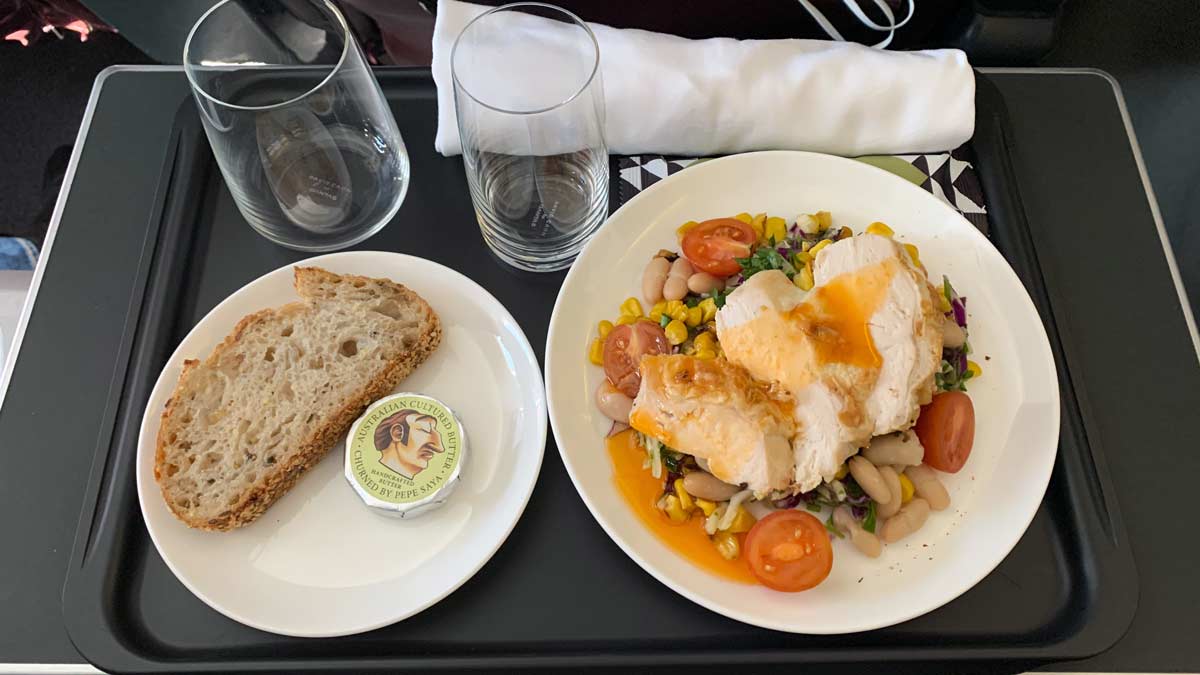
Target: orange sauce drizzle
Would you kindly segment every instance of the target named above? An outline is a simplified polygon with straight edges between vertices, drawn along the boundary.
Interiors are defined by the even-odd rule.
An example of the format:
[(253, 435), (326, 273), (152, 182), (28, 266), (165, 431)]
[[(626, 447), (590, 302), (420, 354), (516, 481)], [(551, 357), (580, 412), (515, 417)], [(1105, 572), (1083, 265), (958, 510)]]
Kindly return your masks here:
[(814, 289), (806, 299), (791, 311), (791, 319), (799, 324), (803, 332), (809, 336), (818, 363), (840, 363), (866, 368), (880, 368), (882, 361), (870, 334), (869, 321), (882, 302), (896, 269), (894, 262), (889, 260), (848, 274), (839, 275), (825, 284)]
[[(614, 480), (626, 502), (647, 528), (672, 549), (695, 565), (713, 574), (732, 581), (749, 584), (758, 583), (741, 557), (732, 561), (722, 557), (705, 532), (703, 514), (697, 511), (687, 523), (673, 523), (654, 505), (663, 492), (663, 479), (656, 479), (642, 465), (647, 452), (637, 442), (635, 434), (631, 429), (607, 438), (606, 445), (614, 469)], [(744, 544), (744, 535), (738, 535), (740, 544)]]

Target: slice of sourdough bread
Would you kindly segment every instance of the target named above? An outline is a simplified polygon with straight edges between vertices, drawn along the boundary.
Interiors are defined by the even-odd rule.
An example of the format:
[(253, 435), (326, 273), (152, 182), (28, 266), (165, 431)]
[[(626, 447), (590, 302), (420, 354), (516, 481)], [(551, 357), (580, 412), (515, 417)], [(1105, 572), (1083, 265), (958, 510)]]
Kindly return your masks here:
[(169, 509), (188, 526), (208, 530), (229, 530), (253, 522), (334, 446), (371, 402), (389, 393), (436, 349), (441, 339), (440, 321), (427, 302), (411, 290), (389, 280), (334, 274), (323, 269), (296, 267), (294, 284), (301, 301), (245, 316), (204, 361), (185, 360), (183, 371), (163, 414), (156, 445), (155, 476)]

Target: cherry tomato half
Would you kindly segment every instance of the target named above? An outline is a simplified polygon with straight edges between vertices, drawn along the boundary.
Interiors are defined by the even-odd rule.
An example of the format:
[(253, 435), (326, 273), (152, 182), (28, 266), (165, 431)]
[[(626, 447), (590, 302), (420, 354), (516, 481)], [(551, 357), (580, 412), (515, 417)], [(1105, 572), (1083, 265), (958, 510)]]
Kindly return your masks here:
[(741, 268), (735, 259), (749, 257), (752, 245), (758, 238), (752, 226), (732, 218), (720, 218), (701, 222), (686, 232), (682, 241), (683, 254), (697, 269), (719, 277), (726, 277), (737, 273)]
[(975, 423), (975, 414), (971, 400), (964, 392), (952, 391), (935, 395), (931, 403), (922, 408), (914, 429), (924, 448), (924, 463), (937, 470), (950, 473), (957, 473), (967, 461), (973, 446)]
[(833, 562), (832, 545), (824, 525), (816, 518), (807, 512), (792, 510), (779, 510), (758, 521), (747, 534), (745, 545), (745, 556), (752, 572), (765, 586), (782, 592), (797, 592), (816, 587), (830, 574)]
[(622, 393), (632, 398), (637, 396), (641, 380), (639, 366), (642, 356), (667, 353), (671, 349), (662, 327), (647, 321), (637, 321), (632, 324), (615, 326), (605, 340), (603, 354), (603, 366), (606, 377)]

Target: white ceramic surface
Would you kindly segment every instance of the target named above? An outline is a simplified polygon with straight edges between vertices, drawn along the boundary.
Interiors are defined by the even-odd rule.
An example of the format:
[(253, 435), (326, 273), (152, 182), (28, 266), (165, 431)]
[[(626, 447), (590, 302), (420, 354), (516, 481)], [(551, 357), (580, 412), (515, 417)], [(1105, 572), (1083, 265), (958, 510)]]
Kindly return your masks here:
[(389, 278), (406, 285), (424, 297), (441, 317), (444, 333), (440, 348), (398, 388), (432, 395), (449, 405), (461, 418), (470, 446), (461, 482), (448, 505), (418, 518), (399, 520), (368, 511), (343, 476), (343, 442), (258, 520), (233, 532), (213, 533), (189, 529), (170, 514), (153, 477), (153, 455), (160, 414), (178, 378), (183, 359), (206, 356), (244, 314), (296, 300), (290, 266), (273, 271), (243, 287), (212, 310), (183, 340), (160, 376), (147, 405), (139, 439), (137, 480), (142, 512), (155, 546), (175, 575), (204, 602), (230, 618), (264, 631), (306, 637), (345, 635), (374, 629), (411, 616), (450, 594), (485, 564), (511, 531), (529, 499), (541, 465), (546, 438), (546, 408), (543, 384), (536, 357), (518, 324), (493, 296), (465, 276), (428, 260), (387, 252), (344, 252), (302, 261), (337, 272)]
[[(1031, 300), (1016, 275), (989, 241), (948, 205), (913, 184), (884, 171), (853, 160), (803, 152), (761, 152), (703, 162), (652, 185), (613, 214), (577, 260), (562, 287), (551, 323), (545, 360), (551, 425), (561, 454), (578, 491), (598, 522), (628, 555), (658, 580), (700, 605), (739, 621), (783, 631), (819, 634), (864, 631), (902, 622), (930, 611), (959, 596), (990, 572), (1020, 539), (1042, 500), (1056, 455), (1059, 426), (1058, 382), (1047, 337)], [(819, 210), (831, 210), (836, 225), (849, 225), (857, 232), (876, 219), (893, 226), (899, 240), (918, 245), (922, 260), (936, 280), (946, 273), (959, 293), (967, 297), (971, 343), (984, 375), (968, 387), (978, 416), (973, 454), (961, 473), (941, 476), (953, 499), (949, 510), (933, 514), (920, 532), (886, 548), (880, 559), (867, 559), (846, 542), (835, 542), (835, 566), (829, 578), (814, 590), (792, 595), (723, 580), (687, 562), (643, 527), (617, 491), (603, 440), (610, 423), (593, 406), (593, 391), (604, 375), (584, 357), (598, 320), (616, 316), (619, 303), (628, 296), (640, 296), (641, 273), (649, 257), (660, 248), (678, 249), (674, 231), (681, 223), (752, 211), (790, 217)]]

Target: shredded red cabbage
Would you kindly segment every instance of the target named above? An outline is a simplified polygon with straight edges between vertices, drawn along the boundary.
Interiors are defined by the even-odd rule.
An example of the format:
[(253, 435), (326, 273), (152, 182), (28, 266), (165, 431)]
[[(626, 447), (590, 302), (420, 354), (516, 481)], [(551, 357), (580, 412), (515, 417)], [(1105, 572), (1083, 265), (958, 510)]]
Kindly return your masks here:
[(954, 319), (957, 325), (962, 328), (966, 328), (967, 324), (966, 307), (965, 308), (966, 298), (962, 297), (956, 297), (950, 302)]

